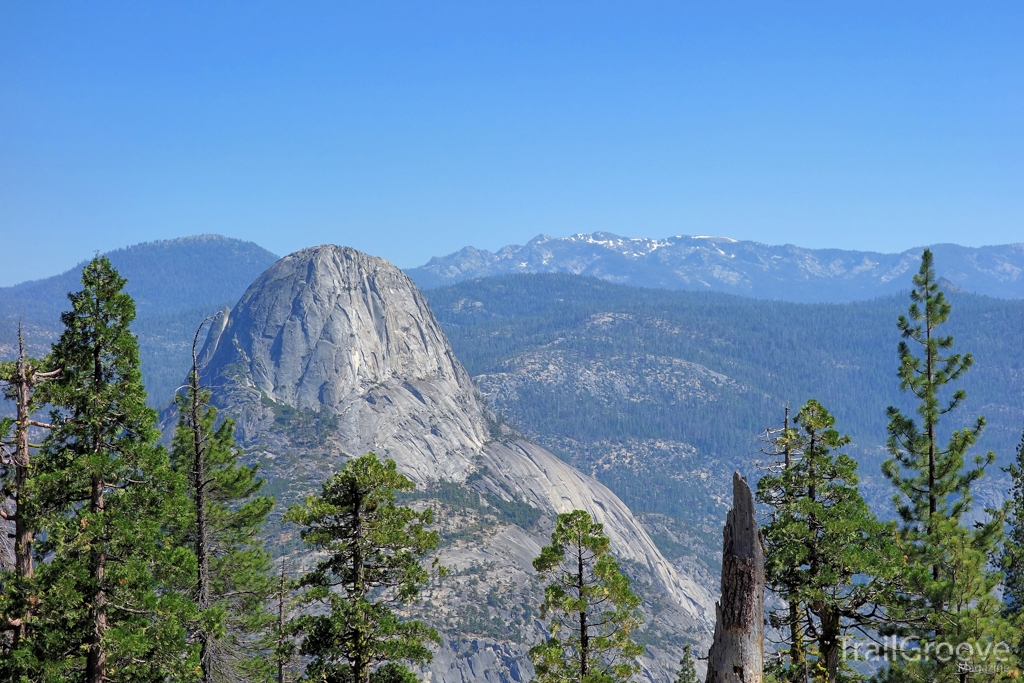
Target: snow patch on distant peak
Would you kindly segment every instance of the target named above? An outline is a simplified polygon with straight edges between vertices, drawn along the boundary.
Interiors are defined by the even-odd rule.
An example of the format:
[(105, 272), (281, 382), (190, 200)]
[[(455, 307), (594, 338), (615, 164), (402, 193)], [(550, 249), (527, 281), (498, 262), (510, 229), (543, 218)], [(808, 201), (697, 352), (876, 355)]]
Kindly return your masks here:
[(738, 240), (728, 237), (722, 236), (700, 235), (692, 236), (691, 235), (691, 239), (699, 239), (718, 240), (727, 242), (732, 243), (738, 242)]

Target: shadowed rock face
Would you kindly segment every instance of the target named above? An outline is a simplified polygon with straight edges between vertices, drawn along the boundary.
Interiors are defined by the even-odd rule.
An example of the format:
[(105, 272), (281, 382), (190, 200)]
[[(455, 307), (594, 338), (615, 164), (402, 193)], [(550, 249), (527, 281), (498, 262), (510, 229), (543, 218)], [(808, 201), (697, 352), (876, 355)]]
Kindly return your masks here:
[[(454, 541), (441, 550), (441, 561), (457, 571), (476, 566), (489, 566), (488, 585), (508, 585), (509, 600), (518, 605), (534, 603), (531, 560), (547, 540), (555, 514), (583, 507), (605, 526), (615, 553), (660, 598), (659, 629), (694, 639), (706, 637), (713, 619), (713, 596), (667, 561), (623, 503), (609, 489), (544, 450), (509, 433), (492, 440), (490, 415), (468, 373), (454, 356), (442, 330), (412, 281), (390, 263), (348, 248), (321, 245), (286, 256), (257, 279), (230, 313), (223, 312), (214, 322), (202, 353), (204, 382), (214, 388), (214, 400), (238, 420), (240, 437), (263, 462), (267, 477), (306, 478), (304, 490), (313, 490), (349, 456), (371, 451), (395, 460), (400, 470), (425, 487), (439, 480), (464, 482), (489, 500), (529, 506), (540, 512), (542, 521), (523, 529), (476, 511), (455, 531), (477, 528), (471, 542)], [(543, 635), (536, 620), (525, 617), (517, 640), (492, 634), (489, 639), (447, 641), (428, 673), (432, 679), (452, 683), (465, 680), (526, 680), (533, 674), (525, 651)], [(282, 417), (285, 407), (329, 425), (330, 435), (312, 447), (304, 446), (289, 432)], [(428, 600), (457, 613), (469, 597), (456, 578), (450, 586), (433, 589)], [(667, 681), (679, 657), (673, 652), (653, 650), (645, 662), (649, 676)], [(295, 457), (306, 462), (285, 467), (279, 463)]]

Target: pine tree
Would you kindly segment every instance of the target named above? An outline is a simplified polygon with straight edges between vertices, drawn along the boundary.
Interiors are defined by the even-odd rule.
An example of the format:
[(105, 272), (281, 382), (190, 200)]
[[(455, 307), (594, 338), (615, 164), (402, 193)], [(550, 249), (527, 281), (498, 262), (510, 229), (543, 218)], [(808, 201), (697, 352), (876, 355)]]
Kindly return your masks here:
[(644, 651), (644, 647), (631, 639), (632, 632), (643, 622), (639, 611), (640, 599), (630, 590), (630, 582), (609, 550), (609, 540), (601, 524), (594, 523), (586, 510), (575, 510), (558, 516), (550, 545), (543, 548), (533, 564), (539, 574), (552, 582), (545, 587), (545, 598), (541, 608), (542, 616), (549, 619), (549, 638), (531, 649), (530, 654), (539, 683), (613, 683), (630, 680), (640, 669), (636, 660)]
[(690, 644), (685, 644), (683, 656), (680, 660), (680, 667), (676, 677), (675, 683), (699, 683), (691, 646)]
[(430, 576), (421, 559), (438, 545), (438, 534), (424, 528), (433, 522), (432, 510), (417, 511), (395, 504), (395, 491), (413, 491), (415, 483), (397, 471), (393, 461), (380, 462), (374, 453), (349, 460), (343, 469), (324, 484), (320, 495), (308, 497), (303, 504), (290, 508), (285, 518), (302, 527), (301, 535), (309, 549), (328, 555), (298, 581), (305, 590), (302, 601), (309, 605), (317, 604), (327, 607), (326, 613), (307, 613), (295, 620), (294, 629), (301, 636), (300, 654), (312, 658), (305, 670), (308, 678), (329, 683), (411, 683), (416, 678), (403, 662), (423, 665), (433, 660), (429, 644), (441, 642), (437, 632), (419, 621), (402, 621), (392, 608), (392, 604), (413, 600)]
[[(774, 562), (775, 546), (785, 543), (768, 527), (762, 530), (765, 540), (768, 557), (766, 568), (766, 583), (768, 588), (784, 602), (785, 610), (775, 609), (768, 612), (768, 623), (775, 629), (783, 629), (788, 633), (787, 649), (779, 651), (786, 656), (766, 663), (766, 672), (776, 679), (786, 681), (806, 681), (809, 676), (806, 635), (804, 625), (806, 607), (802, 593), (805, 581), (804, 573), (799, 565)], [(793, 464), (799, 456), (804, 444), (799, 431), (791, 425), (789, 404), (787, 402), (782, 429), (767, 430), (763, 438), (771, 450), (762, 451), (774, 459), (768, 466), (771, 474), (762, 478), (758, 484), (757, 499), (771, 509), (771, 524), (782, 525), (782, 520), (795, 515), (795, 503), (800, 496), (799, 481), (792, 471)]]
[(1007, 529), (1001, 561), (1004, 574), (1004, 610), (1006, 615), (1016, 626), (1017, 643), (1015, 655), (1019, 664), (1024, 664), (1024, 433), (1016, 451), (1016, 461), (1006, 469), (1011, 478), (1010, 499), (1008, 504)]
[(897, 585), (900, 558), (893, 525), (878, 522), (859, 493), (856, 461), (838, 450), (849, 444), (849, 439), (834, 429), (835, 420), (821, 404), (812, 399), (803, 406), (796, 417), (797, 428), (784, 430), (781, 447), (789, 463), (761, 478), (758, 487), (758, 499), (772, 508), (772, 517), (764, 529), (767, 584), (789, 603), (781, 615), (789, 622), (792, 637), (807, 640), (790, 647), (801, 653), (801, 658), (791, 657), (790, 666), (781, 672), (786, 680), (820, 680), (830, 683), (850, 674), (841, 656), (843, 639), (851, 629), (870, 630), (880, 625), (888, 595)]
[(162, 680), (182, 668), (186, 654), (183, 604), (172, 587), (193, 564), (189, 551), (170, 544), (166, 526), (183, 504), (183, 484), (171, 469), (166, 451), (157, 445), (156, 414), (146, 406), (136, 339), (128, 329), (135, 315), (134, 301), (123, 290), (125, 283), (106, 258), (98, 257), (84, 267), (81, 292), (69, 295), (73, 309), (61, 315), (64, 330), (52, 353), (52, 364), (61, 371), (46, 391), (54, 427), (41, 449), (34, 478), (45, 537), (37, 543), (37, 556), (47, 560), (38, 566), (39, 608), (36, 643), (43, 668), (37, 680), (98, 682)]
[(0, 653), (0, 675), (6, 680), (21, 680), (32, 668), (31, 649), (27, 644), (35, 601), (33, 547), (38, 528), (31, 489), (32, 455), (37, 446), (29, 441), (32, 428), (48, 430), (53, 426), (32, 418), (40, 406), (37, 387), (58, 372), (46, 369), (46, 362), (30, 358), (26, 355), (20, 324), (18, 334), (19, 354), (16, 361), (0, 363), (0, 382), (4, 383), (4, 397), (15, 405), (15, 418), (0, 419), (0, 479), (3, 499), (13, 502), (13, 510), (9, 511), (0, 507), (0, 518), (14, 524), (14, 571), (0, 573), (0, 630), (7, 631)]
[[(888, 447), (892, 457), (883, 464), (883, 472), (897, 490), (894, 501), (901, 523), (900, 537), (907, 557), (903, 580), (906, 587), (888, 613), (896, 622), (891, 632), (916, 638), (921, 645), (947, 649), (966, 643), (997, 643), (1009, 637), (995, 592), (1000, 576), (989, 568), (1001, 539), (1003, 520), (997, 513), (970, 526), (965, 525), (973, 504), (972, 488), (995, 458), (993, 453), (975, 457), (968, 467), (968, 453), (986, 424), (982, 416), (970, 427), (953, 430), (945, 446), (940, 443), (940, 421), (963, 402), (967, 394), (960, 388), (944, 399), (940, 394), (949, 385), (962, 377), (974, 363), (971, 355), (952, 353), (953, 337), (939, 334), (938, 328), (949, 319), (951, 308), (936, 281), (931, 251), (925, 249), (918, 274), (914, 276), (908, 316), (900, 316), (898, 326), (904, 339), (899, 343), (899, 376), (901, 389), (916, 398), (919, 422), (896, 407), (889, 407)], [(941, 658), (918, 650), (919, 662), (896, 659), (888, 674), (898, 680), (918, 680), (923, 677), (938, 681), (967, 680), (971, 674), (958, 670), (959, 657)], [(964, 664), (978, 667), (990, 663), (975, 659)], [(915, 356), (910, 343), (916, 344), (923, 356)]]
[(271, 660), (273, 668), (276, 672), (276, 683), (287, 683), (289, 673), (294, 661), (295, 648), (289, 627), (291, 620), (290, 614), (292, 583), (287, 577), (287, 571), (286, 562), (282, 559), (274, 600), (276, 604), (276, 622), (271, 630), (264, 639), (265, 649), (272, 653)]
[(254, 676), (269, 680), (271, 673), (262, 654), (254, 650), (259, 638), (272, 624), (274, 617), (265, 607), (275, 592), (270, 556), (264, 550), (259, 534), (274, 504), (273, 498), (258, 495), (264, 482), (258, 475), (258, 466), (239, 465), (240, 452), (234, 441), (234, 421), (225, 418), (217, 427), (217, 409), (210, 404), (210, 393), (201, 388), (196, 353), (201, 324), (193, 340), (192, 355), (193, 364), (186, 391), (175, 398), (179, 420), (174, 436), (171, 457), (173, 468), (187, 478), (189, 503), (183, 540), (194, 549), (197, 571), (189, 593), (193, 596), (197, 612), (194, 634), (200, 645), (201, 683), (236, 680), (240, 672), (246, 672), (250, 681)]

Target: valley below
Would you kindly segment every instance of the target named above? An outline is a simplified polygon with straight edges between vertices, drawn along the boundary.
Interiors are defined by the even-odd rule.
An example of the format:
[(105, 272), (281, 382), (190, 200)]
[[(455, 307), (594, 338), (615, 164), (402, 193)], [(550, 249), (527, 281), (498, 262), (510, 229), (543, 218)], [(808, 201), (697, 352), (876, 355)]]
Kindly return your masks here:
[[(250, 245), (208, 240), (148, 254), (145, 244), (125, 252), (123, 266), (140, 304), (136, 325), (150, 405), (159, 410), (166, 440), (176, 418), (169, 401), (187, 373), (194, 330), (209, 317), (200, 355), (204, 379), (222, 413), (236, 420), (247, 463), (257, 462), (277, 503), (267, 531), (268, 548), (287, 571), (297, 571), (311, 562), (295, 529), (282, 521), (283, 509), (311, 494), (349, 458), (370, 451), (394, 460), (418, 485), (402, 502), (435, 510), (442, 539), (438, 557), (452, 572), (430, 586), (404, 614), (428, 620), (445, 640), (424, 677), (437, 683), (529, 681), (533, 671), (526, 651), (546, 633), (537, 610), (543, 590), (531, 566), (560, 512), (582, 507), (606, 525), (614, 551), (643, 599), (644, 678), (671, 681), (683, 646), (708, 647), (721, 567), (721, 534), (734, 470), (755, 482), (764, 470), (764, 431), (781, 425), (785, 409), (815, 397), (832, 411), (860, 466), (865, 498), (884, 515), (892, 493), (882, 478), (887, 405), (907, 406), (896, 379), (897, 316), (906, 308), (905, 295), (891, 295), (860, 302), (811, 304), (751, 299), (725, 293), (641, 288), (575, 274), (531, 273), (471, 279), (421, 292), (408, 277), (388, 262), (342, 247), (317, 247), (279, 259)], [(995, 450), (1001, 466), (1009, 462), (1024, 422), (1024, 303), (953, 290), (951, 327), (958, 347), (974, 353), (976, 365), (965, 378), (965, 415), (986, 414), (989, 425), (976, 450)], [(17, 320), (31, 352), (43, 353), (59, 332), (59, 289), (74, 290), (73, 280), (21, 284), (0, 309), (0, 354), (9, 359), (17, 349)], [(194, 260), (196, 250), (238, 267), (170, 297), (158, 298), (159, 279), (144, 276), (151, 258)], [(1005, 498), (1006, 477), (994, 467), (977, 490), (981, 506), (995, 507)]]

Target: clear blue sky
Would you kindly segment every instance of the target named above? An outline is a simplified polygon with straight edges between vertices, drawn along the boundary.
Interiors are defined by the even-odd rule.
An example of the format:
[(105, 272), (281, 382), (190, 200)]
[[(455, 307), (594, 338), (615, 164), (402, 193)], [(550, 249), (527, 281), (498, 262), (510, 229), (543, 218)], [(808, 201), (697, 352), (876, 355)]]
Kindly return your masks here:
[(98, 251), (154, 239), (209, 232), (253, 240), (278, 253), (326, 242), (348, 244), (410, 267), (469, 244), (491, 249), (533, 237), (605, 230), (628, 235), (717, 234), (765, 242), (892, 251), (943, 240), (972, 245), (1024, 241), (1024, 2), (782, 2), (545, 2), (401, 3), (281, 2), (51, 3), (0, 0), (0, 285), (50, 275)]

